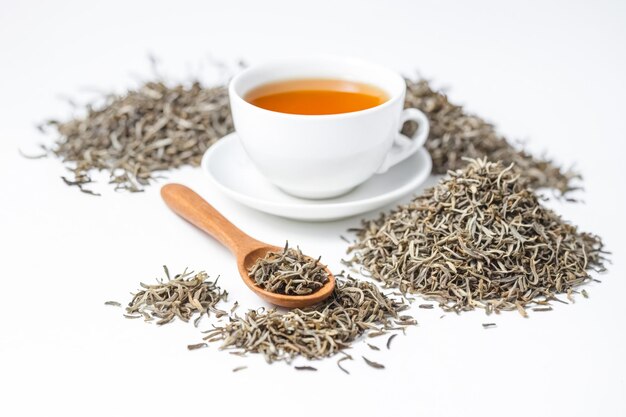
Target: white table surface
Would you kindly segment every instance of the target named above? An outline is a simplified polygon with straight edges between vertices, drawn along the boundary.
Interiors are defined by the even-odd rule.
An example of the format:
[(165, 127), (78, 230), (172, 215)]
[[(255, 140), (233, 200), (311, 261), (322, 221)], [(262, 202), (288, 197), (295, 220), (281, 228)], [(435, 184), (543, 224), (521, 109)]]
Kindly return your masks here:
[[(250, 415), (467, 416), (508, 415), (626, 416), (626, 328), (624, 248), (624, 190), (626, 3), (622, 1), (556, 2), (537, 1), (518, 6), (500, 1), (308, 1), (177, 1), (40, 2), (3, 0), (0, 6), (0, 176), (2, 187), (0, 210), (0, 416)], [(481, 312), (444, 316), (440, 310), (413, 310), (420, 325), (395, 340), (391, 351), (372, 352), (360, 341), (353, 350), (357, 361), (347, 363), (351, 376), (339, 372), (333, 359), (316, 363), (317, 373), (297, 372), (282, 363), (267, 366), (261, 357), (240, 358), (217, 350), (217, 345), (189, 353), (185, 345), (199, 341), (199, 330), (179, 322), (162, 328), (123, 318), (119, 309), (102, 305), (108, 299), (126, 302), (141, 280), (149, 282), (160, 275), (162, 263), (176, 271), (188, 266), (222, 276), (221, 283), (244, 309), (263, 305), (239, 280), (233, 259), (222, 247), (173, 215), (160, 200), (158, 185), (138, 194), (115, 193), (103, 184), (100, 199), (82, 194), (62, 183), (63, 167), (56, 159), (32, 161), (19, 157), (16, 149), (34, 150), (41, 137), (32, 126), (46, 117), (67, 117), (72, 113), (60, 96), (93, 97), (92, 90), (124, 89), (149, 76), (148, 51), (161, 58), (163, 71), (175, 80), (196, 74), (206, 81), (218, 79), (209, 59), (233, 62), (240, 57), (251, 63), (274, 57), (307, 53), (348, 54), (376, 61), (410, 74), (418, 71), (439, 86), (448, 86), (451, 98), (492, 121), (508, 136), (529, 140), (529, 149), (549, 154), (565, 165), (575, 163), (585, 176), (584, 204), (550, 204), (584, 230), (600, 234), (614, 255), (609, 272), (587, 288), (591, 298), (523, 319), (515, 312), (488, 318)], [(347, 246), (338, 236), (360, 221), (356, 218), (329, 223), (309, 224), (276, 218), (236, 204), (212, 188), (198, 168), (170, 172), (169, 179), (192, 186), (243, 229), (260, 239), (280, 244), (286, 238), (322, 258), (336, 271)], [(360, 353), (387, 365), (384, 371), (369, 368), (360, 360)], [(484, 330), (480, 323), (496, 321), (496, 329)], [(250, 368), (235, 374), (230, 371), (241, 364)]]

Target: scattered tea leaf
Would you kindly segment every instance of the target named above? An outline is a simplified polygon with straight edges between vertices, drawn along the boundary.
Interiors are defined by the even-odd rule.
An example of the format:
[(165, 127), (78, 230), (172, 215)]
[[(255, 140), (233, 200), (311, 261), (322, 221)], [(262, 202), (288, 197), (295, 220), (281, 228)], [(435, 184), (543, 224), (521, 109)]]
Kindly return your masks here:
[(384, 369), (385, 367), (385, 366), (376, 362), (370, 360), (363, 356), (362, 357), (367, 364), (371, 367), (378, 369)]
[(350, 374), (348, 370), (347, 370), (341, 366), (341, 362), (345, 360), (352, 360), (352, 357), (350, 356), (346, 356), (342, 358), (340, 358), (337, 362), (337, 366), (345, 373), (349, 375)]
[(206, 343), (199, 343), (195, 344), (192, 344), (187, 346), (188, 350), (195, 350), (208, 347), (208, 344)]
[(392, 340), (398, 335), (396, 334), (392, 334), (388, 339), (386, 345), (387, 349), (390, 349), (390, 347)]
[(488, 328), (496, 327), (496, 323), (484, 323), (483, 322), (482, 327), (487, 329)]
[(230, 310), (231, 315), (239, 306), (238, 300), (237, 302), (236, 300), (233, 306)]
[(249, 368), (246, 366), (239, 366), (235, 368), (231, 371), (234, 372), (238, 372), (240, 371)]
[(103, 304), (110, 306), (112, 306), (121, 307), (121, 303), (120, 303), (116, 301), (107, 301)]
[(367, 346), (371, 349), (377, 351), (378, 351), (381, 349), (376, 346), (368, 343), (367, 342)]
[(61, 176), (61, 178), (65, 183), (66, 185), (79, 187), (78, 188), (79, 190), (84, 193), (95, 196), (100, 196), (100, 194), (88, 189), (84, 188), (84, 184), (90, 183), (92, 179), (83, 179), (85, 178), (74, 180), (70, 180), (63, 176)]
[(297, 370), (317, 371), (318, 370), (314, 367), (310, 366), (295, 366), (294, 368)]

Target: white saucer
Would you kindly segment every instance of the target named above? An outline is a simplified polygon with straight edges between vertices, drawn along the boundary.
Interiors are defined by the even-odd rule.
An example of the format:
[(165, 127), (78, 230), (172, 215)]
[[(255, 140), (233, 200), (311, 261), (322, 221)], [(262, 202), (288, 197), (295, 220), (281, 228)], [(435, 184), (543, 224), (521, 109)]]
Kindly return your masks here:
[(427, 151), (422, 148), (412, 156), (382, 174), (377, 174), (347, 194), (332, 199), (316, 200), (309, 200), (291, 196), (281, 191), (261, 175), (249, 159), (235, 133), (231, 133), (209, 148), (202, 158), (201, 167), (215, 185), (234, 200), (258, 210), (275, 215), (293, 219), (312, 221), (327, 221), (349, 217), (379, 208), (410, 193), (427, 179), (431, 171), (432, 161)]

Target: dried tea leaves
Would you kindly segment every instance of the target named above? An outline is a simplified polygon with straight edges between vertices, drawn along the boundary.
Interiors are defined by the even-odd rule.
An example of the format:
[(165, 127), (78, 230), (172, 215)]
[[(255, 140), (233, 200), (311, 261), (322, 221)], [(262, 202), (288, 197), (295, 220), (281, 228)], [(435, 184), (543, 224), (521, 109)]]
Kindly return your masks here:
[[(407, 80), (407, 88), (405, 106), (418, 108), (428, 116), (430, 123), (429, 137), (425, 145), (433, 160), (433, 172), (437, 174), (446, 174), (448, 170), (457, 170), (467, 165), (463, 158), (486, 158), (492, 162), (502, 161), (505, 166), (515, 162), (515, 169), (520, 175), (520, 179), (533, 189), (546, 188), (557, 190), (563, 194), (576, 188), (571, 183), (580, 177), (572, 172), (564, 171), (548, 160), (534, 157), (523, 151), (517, 149), (505, 138), (497, 133), (494, 126), (477, 116), (468, 113), (460, 106), (450, 103), (444, 93), (433, 90), (426, 80), (415, 81)], [(412, 127), (407, 125), (404, 132), (409, 134)]]
[(192, 350), (196, 350), (208, 347), (208, 344), (206, 343), (199, 343), (195, 344), (192, 344), (187, 346), (187, 349), (191, 351)]
[(155, 177), (156, 173), (187, 165), (198, 166), (206, 149), (222, 137), (233, 130), (233, 126), (226, 87), (205, 88), (197, 82), (188, 87), (182, 85), (168, 86), (159, 81), (146, 83), (136, 90), (131, 90), (122, 95), (108, 95), (102, 105), (86, 107), (84, 116), (65, 121), (49, 121), (46, 125), (54, 128), (59, 136), (51, 151), (62, 160), (73, 174), (73, 178), (65, 180), (68, 184), (76, 186), (84, 192), (91, 192), (83, 186), (92, 181), (90, 175), (94, 171), (106, 171), (116, 189), (124, 189), (133, 192), (141, 191)]
[(296, 366), (293, 368), (297, 370), (312, 371), (317, 371), (317, 368), (310, 366)]
[(367, 358), (363, 356), (362, 357), (367, 365), (368, 364), (371, 367), (377, 369), (384, 369), (385, 367), (385, 366), (376, 362), (372, 361)]
[(203, 271), (196, 274), (185, 271), (171, 279), (168, 270), (164, 267), (168, 281), (158, 280), (158, 284), (150, 285), (141, 283), (142, 290), (136, 293), (126, 309), (126, 318), (144, 317), (147, 322), (158, 318), (157, 324), (161, 325), (168, 323), (176, 317), (187, 323), (195, 313), (199, 313), (199, 317), (213, 311), (217, 316), (226, 315), (227, 313), (214, 307), (221, 301), (226, 301), (227, 292), (222, 290), (217, 286), (217, 282), (210, 281), (207, 274)]
[(248, 270), (249, 274), (254, 280), (256, 285), (267, 291), (279, 294), (292, 295), (307, 295), (319, 290), (329, 279), (324, 265), (317, 260), (304, 255), (299, 248), (295, 249), (291, 248), (286, 244), (283, 252), (268, 252), (265, 257), (261, 258)]
[(337, 361), (337, 365), (341, 371), (349, 375), (350, 374), (348, 370), (341, 366), (341, 362), (347, 360), (353, 360), (353, 358), (349, 355), (345, 354), (347, 355), (341, 358)]
[(294, 309), (284, 313), (274, 310), (251, 310), (243, 317), (232, 317), (229, 323), (206, 332), (205, 340), (209, 342), (222, 341), (222, 348), (236, 348), (264, 355), (268, 362), (283, 360), (289, 361), (296, 356), (301, 356), (311, 359), (318, 359), (334, 355), (350, 345), (362, 334), (369, 331), (387, 332), (392, 329), (398, 329), (398, 325), (391, 322), (402, 311), (408, 307), (405, 303), (390, 298), (382, 293), (375, 284), (337, 275), (336, 290), (327, 300), (316, 306), (303, 309)]
[(391, 287), (399, 287), (401, 291), (421, 293), (426, 299), (439, 301), (443, 309), (455, 311), (469, 310), (478, 307), (489, 311), (516, 310), (526, 316), (526, 305), (555, 299), (555, 293), (565, 293), (590, 279), (589, 270), (604, 270), (603, 244), (599, 237), (578, 231), (576, 227), (563, 221), (556, 213), (542, 206), (536, 195), (519, 180), (519, 174), (513, 167), (481, 160), (470, 160), (468, 166), (462, 170), (450, 172), (448, 177), (413, 200), (376, 220), (366, 221), (357, 233), (357, 242), (348, 249), (354, 253), (353, 263), (359, 264), (374, 278)]

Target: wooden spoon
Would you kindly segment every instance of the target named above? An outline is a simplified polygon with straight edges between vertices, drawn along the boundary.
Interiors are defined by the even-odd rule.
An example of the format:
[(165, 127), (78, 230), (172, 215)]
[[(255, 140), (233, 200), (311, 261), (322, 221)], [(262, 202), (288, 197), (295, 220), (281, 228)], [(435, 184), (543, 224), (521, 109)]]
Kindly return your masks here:
[(268, 251), (282, 252), (283, 248), (261, 242), (249, 236), (236, 227), (200, 196), (188, 187), (178, 184), (167, 184), (161, 188), (161, 196), (168, 206), (177, 214), (200, 229), (212, 236), (225, 246), (236, 256), (238, 269), (243, 280), (248, 287), (263, 299), (273, 304), (284, 307), (293, 308), (304, 307), (319, 303), (331, 295), (335, 286), (335, 278), (327, 268), (328, 280), (319, 290), (307, 295), (288, 295), (272, 293), (257, 286), (248, 273), (248, 269), (260, 258), (264, 257)]

